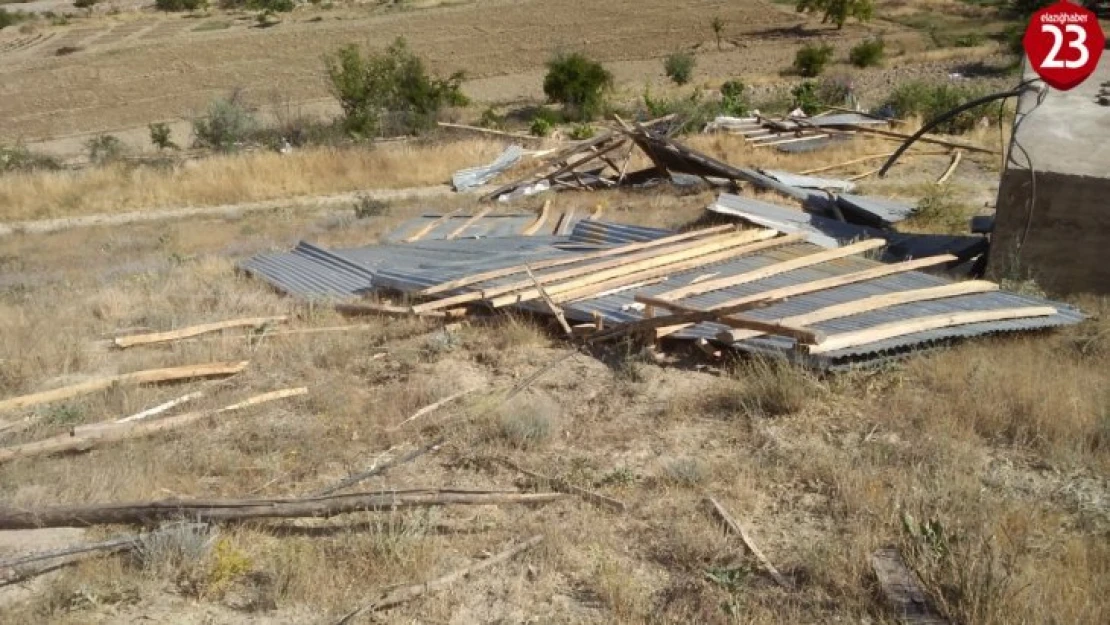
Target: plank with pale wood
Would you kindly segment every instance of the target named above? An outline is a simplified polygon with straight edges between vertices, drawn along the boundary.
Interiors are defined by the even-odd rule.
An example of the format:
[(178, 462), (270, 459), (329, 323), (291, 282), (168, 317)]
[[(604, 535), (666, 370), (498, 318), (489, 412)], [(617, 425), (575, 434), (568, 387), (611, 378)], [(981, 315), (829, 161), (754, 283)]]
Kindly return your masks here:
[(243, 318), (186, 327), (177, 330), (162, 332), (118, 337), (113, 340), (116, 347), (123, 348), (167, 342), (183, 339), (227, 329), (246, 327), (257, 327), (265, 325), (285, 322), (288, 318), (284, 316)]
[(248, 360), (239, 362), (221, 362), (139, 371), (95, 379), (73, 385), (0, 401), (0, 411), (14, 410), (59, 401), (109, 388), (118, 384), (147, 384), (192, 379), (229, 376), (243, 371), (248, 366)]
[[(844, 303), (824, 307), (807, 313), (776, 319), (775, 323), (787, 325), (806, 326), (822, 322), (866, 313), (903, 304), (949, 298), (963, 295), (998, 291), (999, 285), (988, 281), (965, 281), (941, 286), (886, 293)], [(736, 329), (720, 333), (718, 339), (725, 342), (735, 342), (760, 336), (766, 333), (755, 330)]]
[[(749, 303), (754, 305), (771, 303), (791, 297), (797, 296), (916, 270), (951, 262), (958, 259), (953, 255), (939, 255), (893, 264), (884, 264), (868, 269), (841, 275), (770, 290), (726, 301), (714, 306), (718, 308)], [(657, 330), (657, 337), (663, 337), (683, 329), (689, 325), (677, 325)]]
[(791, 271), (854, 255), (884, 246), (886, 242), (882, 239), (870, 239), (846, 246), (827, 250), (772, 264), (752, 271), (688, 285), (659, 294), (657, 298), (663, 300), (676, 300), (699, 294), (732, 287), (756, 281)]
[(733, 315), (741, 311), (751, 309), (753, 305), (745, 304), (729, 308), (709, 310), (694, 308), (672, 302), (645, 297), (642, 301), (652, 308), (657, 307), (669, 310), (672, 314), (662, 317), (658, 317), (645, 311), (645, 318), (641, 321), (623, 324), (608, 332), (591, 337), (592, 342), (608, 340), (632, 333), (645, 331), (677, 324), (694, 324), (710, 321), (727, 324), (733, 327), (744, 328), (762, 333), (785, 336), (807, 344), (818, 344), (825, 339), (823, 333), (806, 328), (779, 323), (774, 323)]
[(404, 242), (410, 243), (418, 241), (437, 227), (446, 222), (461, 212), (461, 208), (444, 214), (430, 222), (420, 229), (415, 233), (404, 240)]
[(809, 354), (821, 354), (927, 331), (971, 324), (1026, 318), (1046, 317), (1056, 314), (1057, 310), (1050, 306), (1031, 306), (990, 310), (970, 311), (933, 315), (925, 317), (902, 320), (856, 331), (829, 336), (823, 344), (807, 348)]
[(532, 223), (528, 227), (521, 231), (522, 235), (529, 237), (540, 231), (551, 212), (551, 200), (544, 200), (542, 209), (540, 207), (540, 213)]
[[(577, 266), (538, 275), (538, 279), (544, 284), (573, 278), (605, 270), (610, 270), (645, 261), (678, 255), (694, 255), (725, 249), (777, 234), (774, 230), (759, 230), (741, 231), (690, 241), (684, 241), (659, 250), (642, 251), (629, 255)], [(423, 313), (470, 302), (492, 299), (505, 294), (528, 289), (538, 297), (531, 279), (524, 279), (507, 284), (439, 299), (412, 306), (412, 312)]]
[(469, 217), (466, 221), (450, 233), (444, 238), (447, 240), (453, 240), (460, 236), (463, 232), (483, 218), (491, 212), (493, 208), (487, 207)]
[[(658, 247), (689, 240), (739, 230), (735, 225), (722, 225), (673, 235), (650, 241), (629, 244), (589, 253), (546, 260), (488, 271), (441, 283), (420, 291), (421, 296), (428, 296), (519, 273), (525, 273), (526, 269), (537, 270), (625, 254)], [(545, 205), (544, 213), (548, 212), (550, 200)]]
[(773, 248), (798, 242), (804, 238), (800, 233), (772, 238), (716, 253), (676, 263), (658, 266), (629, 274), (621, 275), (599, 282), (593, 282), (565, 290), (561, 289), (553, 298), (558, 303), (565, 303), (598, 296), (602, 293), (611, 293), (630, 285), (641, 284), (656, 279), (695, 269)]

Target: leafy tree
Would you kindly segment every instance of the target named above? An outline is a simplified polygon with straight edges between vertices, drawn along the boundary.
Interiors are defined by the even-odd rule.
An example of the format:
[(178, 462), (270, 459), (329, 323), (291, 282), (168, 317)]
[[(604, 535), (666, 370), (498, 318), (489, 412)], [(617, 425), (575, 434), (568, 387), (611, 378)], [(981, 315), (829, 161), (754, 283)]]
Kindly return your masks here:
[(742, 81), (734, 79), (726, 82), (721, 86), (720, 90), (722, 97), (721, 111), (725, 114), (738, 117), (747, 115), (749, 111), (750, 107), (746, 92), (746, 86)]
[(834, 22), (839, 30), (849, 18), (854, 18), (862, 22), (872, 19), (874, 7), (872, 0), (797, 0), (796, 8), (797, 12), (823, 12), (823, 23)]
[(98, 0), (73, 0), (73, 7), (81, 9), (86, 8), (90, 8), (97, 4)]
[(357, 45), (349, 45), (324, 58), (331, 92), (338, 99), (344, 113), (343, 124), (347, 132), (356, 136), (368, 137), (380, 131), (383, 118), (389, 113), (399, 121), (399, 131), (412, 133), (425, 129), (433, 123), (437, 114), (444, 106), (463, 106), (468, 102), (460, 88), (465, 75), (458, 71), (445, 80), (429, 76), (421, 59), (409, 50), (404, 38), (398, 38), (383, 52), (364, 55)]
[(667, 76), (674, 82), (679, 85), (684, 85), (690, 81), (696, 62), (695, 56), (685, 52), (677, 52), (668, 56), (664, 61), (664, 69)]
[(544, 93), (551, 101), (561, 103), (570, 116), (585, 120), (591, 119), (599, 110), (603, 103), (605, 94), (613, 85), (613, 75), (600, 64), (579, 53), (558, 55), (547, 63), (548, 71), (543, 84)]

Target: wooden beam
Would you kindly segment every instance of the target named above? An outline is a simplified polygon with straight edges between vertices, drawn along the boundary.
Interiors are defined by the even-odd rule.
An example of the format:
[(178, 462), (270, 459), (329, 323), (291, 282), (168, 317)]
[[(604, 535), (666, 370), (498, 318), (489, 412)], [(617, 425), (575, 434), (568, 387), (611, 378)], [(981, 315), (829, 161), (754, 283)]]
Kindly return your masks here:
[(1050, 316), (1056, 314), (1056, 308), (1048, 306), (1034, 306), (1013, 308), (948, 313), (898, 321), (879, 325), (861, 330), (829, 336), (823, 344), (808, 348), (809, 354), (820, 354), (921, 332), (963, 325), (1007, 320)]
[(248, 361), (239, 362), (222, 362), (140, 371), (95, 379), (73, 385), (0, 401), (0, 411), (5, 411), (26, 408), (88, 394), (122, 384), (147, 384), (191, 379), (228, 376), (239, 373), (247, 367)]
[(520, 265), (489, 271), (442, 283), (422, 290), (419, 295), (427, 296), (518, 273), (523, 273), (529, 268), (537, 270), (625, 254), (637, 251), (654, 248), (679, 242), (739, 230), (733, 225), (725, 225), (686, 232), (650, 241), (630, 244), (589, 253), (536, 262), (529, 265)]
[(544, 138), (521, 133), (515, 133), (502, 131), (469, 125), (441, 122), (437, 122), (437, 125), (444, 128), (463, 130), (477, 133), (509, 138), (524, 141), (542, 141)]
[(489, 505), (546, 503), (567, 497), (561, 493), (521, 493), (514, 491), (478, 491), (435, 489), (416, 489), (404, 491), (390, 490), (303, 498), (182, 500), (176, 499), (22, 509), (0, 508), (0, 530), (59, 527), (84, 527), (107, 524), (149, 524), (182, 518), (204, 523), (238, 521), (265, 518), (321, 517), (354, 512), (388, 511), (424, 507), (455, 505)]
[(340, 314), (347, 316), (360, 316), (375, 315), (404, 317), (409, 316), (417, 316), (435, 318), (456, 318), (465, 316), (466, 312), (465, 308), (459, 308), (443, 311), (430, 311), (414, 313), (410, 307), (379, 303), (370, 303), (336, 303), (333, 308)]
[(287, 320), (287, 316), (272, 316), (268, 317), (245, 318), (192, 326), (171, 331), (119, 337), (115, 338), (113, 342), (115, 346), (123, 349), (139, 345), (145, 345), (173, 341), (227, 329), (243, 327), (255, 327), (275, 323), (281, 323)]
[(209, 417), (280, 399), (307, 394), (308, 388), (301, 387), (262, 394), (218, 410), (208, 410), (182, 414), (151, 421), (111, 422), (78, 426), (65, 434), (29, 443), (0, 448), (0, 464), (19, 459), (70, 451), (86, 450), (103, 443), (145, 436), (180, 428)]
[(899, 551), (891, 546), (874, 552), (869, 560), (883, 594), (886, 599), (893, 614), (902, 625), (949, 625), (950, 621), (945, 618), (933, 607), (932, 602), (916, 574), (907, 567)]
[[(958, 148), (979, 153), (994, 154), (998, 154), (997, 151), (976, 146), (971, 144), (943, 139), (926, 135), (918, 139), (919, 141), (943, 146), (953, 148)], [(912, 135), (904, 133), (861, 126), (852, 126), (852, 128), (858, 131), (901, 140), (910, 139)]]
[[(757, 293), (727, 301), (717, 305), (715, 309), (738, 305), (748, 304), (754, 307), (769, 304), (792, 297), (820, 291), (924, 268), (958, 260), (954, 255), (939, 255), (920, 259), (892, 264), (884, 264), (865, 270)], [(676, 325), (657, 331), (657, 337), (662, 337), (682, 329), (686, 325)]]
[(460, 236), (465, 230), (487, 215), (492, 211), (492, 207), (487, 207), (474, 214), (457, 228), (446, 236), (444, 240), (453, 240)]
[(535, 276), (529, 268), (526, 273), (532, 280), (536, 288), (550, 311), (556, 318), (567, 336), (573, 336), (573, 331), (568, 323), (563, 311), (552, 299), (542, 284)]
[[(771, 246), (780, 245), (783, 237), (775, 238), (778, 233), (772, 230), (755, 230), (744, 232), (671, 252), (658, 254), (651, 252), (636, 255), (636, 259), (629, 262), (612, 262), (597, 263), (598, 267), (587, 267), (573, 278), (553, 284), (541, 277), (549, 293), (557, 303), (569, 301), (563, 294), (585, 287), (598, 288), (597, 292), (615, 287), (694, 268), (706, 264), (765, 249), (758, 243), (773, 239), (777, 240)], [(513, 291), (487, 300), (491, 307), (497, 308), (533, 300), (540, 296), (537, 288)], [(603, 269), (600, 265), (610, 265)]]
[(789, 589), (793, 588), (792, 584), (783, 576), (758, 547), (744, 527), (732, 517), (724, 507), (713, 497), (707, 497), (706, 501), (714, 513), (730, 530), (739, 536), (745, 545), (763, 567), (780, 586)]
[(546, 200), (543, 204), (540, 213), (535, 220), (520, 233), (525, 236), (533, 236), (543, 225), (549, 217), (551, 205), (551, 200)]
[(636, 301), (657, 309), (663, 309), (673, 313), (669, 315), (653, 317), (652, 322), (664, 327), (668, 325), (694, 325), (707, 321), (711, 321), (747, 330), (753, 330), (765, 334), (774, 334), (778, 336), (787, 336), (800, 343), (819, 344), (825, 341), (825, 334), (792, 324), (764, 321), (744, 316), (735, 316), (734, 313), (750, 309), (750, 304), (741, 304), (725, 309), (706, 310), (643, 295), (638, 295)]
[(557, 302), (562, 303), (595, 297), (602, 293), (608, 293), (626, 286), (636, 284), (681, 272), (699, 268), (709, 264), (730, 260), (737, 257), (796, 242), (802, 240), (802, 234), (791, 234), (762, 241), (685, 261), (652, 268), (567, 290), (562, 290), (552, 298)]
[(953, 174), (961, 161), (963, 152), (957, 148), (953, 154), (949, 166), (936, 182), (937, 185), (943, 185)]
[[(966, 281), (941, 286), (886, 293), (844, 303), (820, 308), (811, 312), (777, 319), (774, 323), (793, 326), (806, 326), (830, 320), (852, 316), (903, 304), (949, 298), (962, 295), (998, 291), (999, 285), (986, 281)], [(720, 333), (717, 339), (730, 343), (760, 336), (766, 333), (755, 330), (738, 329)]]
[(842, 247), (831, 249), (772, 264), (762, 268), (740, 274), (709, 280), (667, 291), (656, 296), (659, 300), (674, 300), (749, 283), (798, 269), (807, 267), (850, 256), (885, 246), (887, 241), (880, 239), (870, 239)]
[(559, 224), (555, 231), (555, 235), (560, 236), (564, 236), (569, 235), (572, 221), (576, 212), (576, 207), (571, 207), (570, 209), (564, 212)]
[(446, 222), (453, 217), (461, 212), (460, 208), (449, 212), (433, 220), (420, 229), (416, 233), (403, 240), (408, 243), (419, 241), (421, 239), (438, 226)]
[[(568, 268), (540, 275), (538, 279), (545, 284), (618, 268), (641, 262), (656, 260), (663, 258), (670, 259), (682, 254), (693, 255), (708, 253), (732, 247), (777, 234), (771, 229), (742, 231), (689, 241), (684, 241), (659, 250), (651, 249), (624, 256)], [(486, 300), (529, 288), (537, 298), (539, 294), (532, 289), (533, 283), (531, 279), (523, 279), (512, 283), (444, 298), (413, 306), (413, 312), (422, 313), (475, 301)]]
[(768, 147), (773, 146), (813, 140), (826, 138), (831, 135), (826, 134), (815, 134), (772, 141), (762, 142), (752, 141), (753, 147)]

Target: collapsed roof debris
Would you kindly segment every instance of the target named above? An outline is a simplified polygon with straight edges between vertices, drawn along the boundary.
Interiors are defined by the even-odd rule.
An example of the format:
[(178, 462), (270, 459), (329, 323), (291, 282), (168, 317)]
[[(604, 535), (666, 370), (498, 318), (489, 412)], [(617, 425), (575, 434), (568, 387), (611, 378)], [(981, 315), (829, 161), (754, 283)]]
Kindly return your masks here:
[(258, 256), (243, 263), (242, 269), (295, 296), (316, 299), (347, 300), (369, 295), (398, 298), (391, 308), (413, 314), (516, 309), (551, 315), (554, 308), (576, 326), (575, 333), (597, 341), (633, 334), (656, 340), (709, 341), (735, 350), (777, 355), (817, 369), (831, 370), (878, 363), (958, 338), (1055, 327), (1080, 322), (1083, 314), (1068, 306), (999, 290), (996, 284), (983, 281), (957, 282), (919, 271), (956, 262), (957, 257), (945, 254), (888, 264), (860, 256), (887, 247), (887, 240), (873, 237), (830, 249), (808, 242), (801, 233), (785, 234), (776, 228), (738, 229), (731, 224), (682, 233), (584, 219), (565, 235), (540, 234), (413, 241), (330, 251), (302, 242), (291, 252)]

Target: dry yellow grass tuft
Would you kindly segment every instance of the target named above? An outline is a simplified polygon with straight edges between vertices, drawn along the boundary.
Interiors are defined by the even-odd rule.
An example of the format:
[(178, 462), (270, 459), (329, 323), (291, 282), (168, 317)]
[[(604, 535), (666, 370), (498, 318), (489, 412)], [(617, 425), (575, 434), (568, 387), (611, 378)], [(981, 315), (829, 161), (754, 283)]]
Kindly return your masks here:
[(372, 148), (311, 148), (283, 155), (275, 152), (259, 152), (206, 158), (190, 162), (170, 170), (152, 167), (110, 166), (71, 171), (0, 175), (0, 222), (181, 207), (210, 206), (318, 195), (368, 189), (390, 189), (448, 184), (453, 171), (492, 160), (504, 147), (499, 143), (476, 140), (466, 140), (430, 145), (385, 145)]

